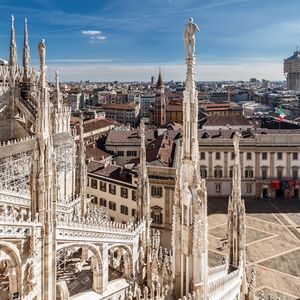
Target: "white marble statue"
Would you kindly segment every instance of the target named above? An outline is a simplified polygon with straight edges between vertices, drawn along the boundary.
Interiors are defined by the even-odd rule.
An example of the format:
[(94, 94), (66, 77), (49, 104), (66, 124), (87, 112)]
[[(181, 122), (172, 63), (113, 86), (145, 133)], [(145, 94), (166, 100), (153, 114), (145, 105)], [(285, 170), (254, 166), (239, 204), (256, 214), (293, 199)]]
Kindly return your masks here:
[(193, 18), (191, 17), (189, 17), (189, 22), (186, 24), (184, 32), (184, 40), (186, 52), (186, 57), (188, 58), (192, 58), (195, 54), (195, 33), (200, 30), (197, 24), (193, 23)]

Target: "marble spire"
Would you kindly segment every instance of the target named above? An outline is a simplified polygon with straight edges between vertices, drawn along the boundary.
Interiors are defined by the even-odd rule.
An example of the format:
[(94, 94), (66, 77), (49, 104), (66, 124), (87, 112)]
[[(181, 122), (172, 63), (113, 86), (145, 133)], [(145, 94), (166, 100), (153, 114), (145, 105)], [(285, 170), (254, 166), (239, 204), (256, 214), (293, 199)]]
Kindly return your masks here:
[(55, 71), (55, 88), (56, 100), (55, 102), (56, 108), (60, 110), (62, 108), (63, 104), (62, 101), (63, 103), (62, 96), (60, 91), (59, 80), (59, 72), (57, 68)]
[(82, 113), (80, 116), (79, 133), (79, 182), (80, 188), (81, 208), (81, 213), (83, 217), (86, 213), (87, 209), (87, 195), (86, 191), (87, 183), (87, 167), (85, 161), (86, 157), (86, 153), (84, 141), (84, 121)]
[(146, 162), (146, 148), (145, 129), (145, 125), (143, 120), (141, 120), (140, 125), (140, 135), (141, 139), (140, 158), (139, 173), (138, 188), (138, 202), (139, 200), (138, 207), (139, 205), (138, 212), (138, 219), (140, 219), (144, 217), (149, 224), (150, 220), (150, 202), (149, 185), (149, 181)]
[(23, 59), (24, 75), (25, 79), (28, 79), (28, 75), (30, 63), (30, 51), (28, 37), (28, 31), (27, 20), (25, 17), (24, 24), (24, 36), (23, 53)]
[(240, 263), (245, 263), (245, 236), (246, 232), (245, 219), (245, 206), (244, 201), (241, 197), (241, 173), (240, 158), (239, 145), (241, 134), (238, 132), (236, 132), (233, 139), (234, 150), (235, 156), (235, 160), (233, 165), (232, 184), (232, 192), (229, 198), (228, 207), (228, 234), (229, 256), (229, 264), (237, 268)]
[(9, 61), (9, 65), (13, 67), (17, 66), (17, 50), (15, 34), (14, 21), (14, 17), (12, 14), (11, 19), (11, 35), (10, 44)]
[(198, 140), (198, 97), (194, 79), (195, 51), (195, 29), (199, 27), (192, 22), (191, 17), (185, 28), (185, 32), (184, 41), (187, 48), (186, 55), (186, 62), (187, 68), (185, 89), (183, 93), (183, 134), (181, 152), (181, 159), (177, 170), (173, 214), (172, 235), (173, 259), (173, 269), (175, 296), (179, 298), (194, 292), (199, 293), (203, 295), (203, 299), (207, 299), (208, 257), (207, 232), (207, 194), (205, 185), (205, 181), (201, 179), (198, 164), (199, 157)]
[(39, 53), (40, 65), (40, 86), (41, 88), (45, 88), (46, 86), (46, 66), (45, 62), (46, 50), (45, 40), (43, 39), (42, 39), (38, 46)]

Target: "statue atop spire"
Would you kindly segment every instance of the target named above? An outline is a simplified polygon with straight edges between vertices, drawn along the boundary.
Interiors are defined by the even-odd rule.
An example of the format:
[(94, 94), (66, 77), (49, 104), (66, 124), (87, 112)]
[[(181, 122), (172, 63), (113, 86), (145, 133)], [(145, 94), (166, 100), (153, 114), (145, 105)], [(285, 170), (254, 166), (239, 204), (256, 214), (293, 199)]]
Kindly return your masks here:
[(12, 67), (16, 67), (17, 65), (17, 51), (15, 35), (14, 21), (14, 17), (12, 14), (11, 19), (11, 35), (10, 46), (9, 61), (9, 65)]
[(186, 53), (186, 58), (190, 58), (194, 57), (195, 53), (195, 33), (200, 30), (197, 24), (193, 23), (193, 18), (189, 16), (189, 20), (185, 27), (184, 34), (184, 38)]
[(30, 62), (30, 51), (28, 37), (28, 31), (27, 20), (25, 17), (24, 24), (24, 37), (23, 54), (23, 59), (24, 75), (25, 79), (28, 79), (28, 74)]
[(40, 62), (40, 83), (42, 88), (44, 88), (46, 83), (46, 67), (45, 63), (46, 49), (45, 41), (46, 40), (42, 39), (38, 46)]

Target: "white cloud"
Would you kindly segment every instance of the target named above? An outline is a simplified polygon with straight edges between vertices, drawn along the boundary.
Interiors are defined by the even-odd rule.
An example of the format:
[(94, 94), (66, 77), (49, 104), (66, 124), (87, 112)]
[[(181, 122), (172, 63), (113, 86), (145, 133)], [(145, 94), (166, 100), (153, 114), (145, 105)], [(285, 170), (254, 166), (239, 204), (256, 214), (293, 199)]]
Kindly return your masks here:
[(89, 37), (90, 38), (90, 42), (93, 43), (102, 42), (106, 40), (107, 39), (106, 37), (102, 35), (102, 31), (96, 30), (83, 30), (80, 32), (84, 35)]
[(96, 35), (97, 36), (102, 34), (102, 32), (97, 30), (82, 30), (81, 32), (83, 35), (94, 36)]
[(100, 41), (106, 40), (106, 37), (104, 36), (99, 36), (95, 37), (97, 40), (102, 40)]

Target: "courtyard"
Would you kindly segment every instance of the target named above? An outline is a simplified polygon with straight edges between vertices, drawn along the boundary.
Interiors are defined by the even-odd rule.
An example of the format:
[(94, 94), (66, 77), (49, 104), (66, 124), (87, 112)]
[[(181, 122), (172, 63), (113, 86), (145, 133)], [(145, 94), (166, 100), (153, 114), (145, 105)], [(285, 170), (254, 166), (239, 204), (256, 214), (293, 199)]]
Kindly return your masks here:
[[(257, 288), (258, 294), (264, 292), (265, 300), (270, 293), (274, 299), (289, 300), (300, 299), (300, 200), (272, 199), (248, 199), (245, 201), (246, 209), (246, 253), (248, 274), (251, 270), (251, 266), (255, 266), (257, 277)], [(223, 242), (226, 238), (227, 230), (227, 199), (220, 199), (210, 198), (208, 201), (209, 237), (209, 264), (212, 266), (219, 264), (228, 250), (224, 247)]]

